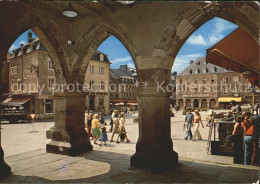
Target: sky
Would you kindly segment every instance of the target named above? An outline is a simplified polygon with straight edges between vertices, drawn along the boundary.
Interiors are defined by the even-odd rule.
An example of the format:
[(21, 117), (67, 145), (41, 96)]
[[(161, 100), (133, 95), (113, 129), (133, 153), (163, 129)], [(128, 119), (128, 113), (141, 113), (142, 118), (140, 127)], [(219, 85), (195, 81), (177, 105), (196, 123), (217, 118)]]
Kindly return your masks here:
[[(191, 60), (195, 60), (202, 56), (206, 56), (206, 50), (218, 42), (229, 34), (237, 28), (238, 26), (232, 23), (218, 17), (212, 19), (204, 24), (189, 37), (182, 47), (175, 59), (174, 64), (172, 68), (172, 72), (178, 71), (178, 74), (185, 69), (189, 64)], [(108, 55), (108, 57), (111, 63), (111, 68), (118, 68), (122, 65), (127, 65), (131, 68), (135, 68), (133, 60), (130, 54), (123, 44), (115, 36), (110, 36), (99, 46), (98, 50)], [(17, 38), (8, 51), (12, 54), (12, 50), (18, 48), (22, 44), (27, 43), (27, 35), (28, 31), (24, 32), (21, 36)], [(33, 34), (33, 37), (36, 38), (36, 34)]]

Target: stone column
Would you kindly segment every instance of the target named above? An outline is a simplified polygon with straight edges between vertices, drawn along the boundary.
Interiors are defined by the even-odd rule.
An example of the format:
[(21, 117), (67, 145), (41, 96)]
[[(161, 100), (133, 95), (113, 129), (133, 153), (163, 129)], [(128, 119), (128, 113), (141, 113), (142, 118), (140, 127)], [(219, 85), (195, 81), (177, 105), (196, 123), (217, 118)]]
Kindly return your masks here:
[(79, 92), (74, 92), (72, 93), (55, 93), (54, 97), (55, 103), (55, 129), (52, 134), (52, 138), (51, 142), (47, 144), (47, 152), (68, 155), (76, 155), (82, 152), (92, 150), (93, 148), (88, 138), (87, 132), (86, 132), (84, 123), (85, 103), (85, 99), (86, 94)]
[(139, 138), (136, 147), (136, 152), (131, 158), (131, 165), (135, 167), (141, 167), (153, 169), (165, 169), (173, 166), (177, 164), (178, 160), (178, 155), (173, 149), (173, 145), (171, 137), (170, 110), (170, 93), (165, 92), (161, 91), (157, 91), (156, 87), (140, 87), (136, 89), (138, 93), (139, 115)]
[(7, 176), (11, 174), (11, 170), (10, 166), (5, 163), (4, 158), (4, 153), (2, 148), (0, 145), (0, 178)]

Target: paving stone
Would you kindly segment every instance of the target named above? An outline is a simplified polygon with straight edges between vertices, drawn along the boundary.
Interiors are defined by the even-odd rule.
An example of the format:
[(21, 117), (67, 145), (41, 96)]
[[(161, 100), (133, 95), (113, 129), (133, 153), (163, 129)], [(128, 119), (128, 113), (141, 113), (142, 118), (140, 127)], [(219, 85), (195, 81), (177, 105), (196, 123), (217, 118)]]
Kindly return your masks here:
[(30, 152), (22, 153), (10, 156), (5, 157), (5, 160), (8, 164), (9, 163), (20, 160), (32, 157), (38, 155), (43, 155), (47, 152), (46, 151), (45, 149), (42, 149), (33, 151)]
[(134, 180), (137, 176), (134, 174), (129, 173), (125, 172), (119, 172), (113, 175), (108, 178), (107, 179), (108, 182), (117, 183), (129, 183)]
[(244, 173), (245, 174), (239, 174), (235, 172), (231, 173), (223, 172), (221, 170), (220, 176), (216, 179), (219, 181), (224, 182), (241, 183), (256, 183), (257, 179), (256, 181), (254, 177), (252, 176), (254, 175), (248, 175)]

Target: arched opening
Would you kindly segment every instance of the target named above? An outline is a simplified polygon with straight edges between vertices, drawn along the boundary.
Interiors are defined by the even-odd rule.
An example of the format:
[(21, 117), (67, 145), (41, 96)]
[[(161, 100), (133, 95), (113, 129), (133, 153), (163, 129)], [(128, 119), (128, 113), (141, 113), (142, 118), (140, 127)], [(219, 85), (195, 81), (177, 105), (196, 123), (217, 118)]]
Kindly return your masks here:
[[(219, 66), (208, 63), (206, 59), (206, 50), (214, 45), (237, 29), (238, 26), (221, 18), (216, 17), (202, 25), (201, 24), (199, 29), (191, 31), (189, 36), (185, 38), (186, 42), (182, 46), (182, 47), (175, 50), (179, 51), (176, 57), (173, 65), (172, 72), (177, 72), (176, 83), (177, 88), (182, 85), (179, 81), (182, 80), (182, 83), (187, 83), (187, 84), (186, 89), (181, 88), (181, 89), (176, 92), (176, 97), (177, 101), (185, 98), (185, 108), (191, 107), (196, 108), (200, 107), (200, 112), (203, 123), (207, 121), (209, 108), (215, 108), (217, 104), (217, 99), (224, 95), (227, 97), (232, 97), (232, 96), (219, 92), (222, 91), (218, 85), (219, 80), (224, 84), (230, 84), (230, 78), (241, 74), (233, 72)], [(208, 127), (204, 128), (200, 127), (200, 131), (204, 142), (200, 141), (195, 141), (198, 147), (192, 150), (197, 150), (198, 156), (199, 158), (203, 153), (205, 159), (212, 157), (212, 158), (221, 159), (220, 157), (215, 155), (214, 150), (211, 155), (207, 155), (206, 149), (207, 147), (207, 140), (209, 135), (209, 131)], [(182, 147), (185, 141), (177, 139), (172, 141), (175, 143), (175, 149), (179, 155), (188, 156), (187, 152), (191, 151)], [(230, 152), (233, 148), (227, 147), (231, 144), (227, 144), (221, 139), (218, 143)], [(184, 120), (183, 115), (187, 112), (185, 110), (184, 113), (180, 113), (180, 118), (177, 112), (176, 119)], [(184, 134), (175, 133), (173, 139), (177, 137), (176, 134), (183, 140)], [(219, 135), (226, 135), (226, 131), (232, 131), (234, 126), (230, 126), (229, 129)], [(228, 161), (231, 165), (233, 162), (233, 158), (228, 156)], [(175, 127), (177, 126), (173, 118), (171, 120)], [(220, 150), (221, 154), (225, 154), (224, 148)], [(214, 113), (218, 114), (218, 110), (214, 110)], [(179, 127), (184, 126), (181, 122)], [(214, 141), (214, 137), (212, 135), (212, 141)], [(185, 90), (189, 88), (189, 92)], [(191, 128), (192, 132), (195, 128)], [(200, 149), (201, 146), (204, 149)]]
[(215, 99), (210, 99), (210, 108), (216, 108), (217, 106), (216, 107), (217, 104)]
[[(1, 91), (1, 98), (0, 111), (2, 120), (1, 125), (3, 129), (1, 134), (2, 144), (6, 156), (17, 154), (37, 149), (41, 149), (45, 148), (46, 144), (49, 140), (46, 137), (46, 131), (54, 125), (54, 105), (53, 90), (58, 77), (57, 72), (59, 69), (59, 64), (51, 59), (51, 55), (53, 57), (54, 53), (47, 38), (44, 35), (39, 28), (35, 27), (32, 30), (30, 29), (22, 33), (12, 44), (9, 48), (6, 59), (2, 64), (1, 79), (6, 87), (5, 90)], [(45, 46), (38, 37), (38, 35), (45, 40), (46, 45)], [(36, 29), (36, 33), (32, 31)], [(48, 54), (50, 50), (52, 54)], [(9, 137), (13, 135), (16, 137)]]
[(194, 99), (193, 104), (194, 109), (195, 108), (199, 108), (199, 100), (198, 99)]
[[(102, 113), (106, 123), (102, 126), (106, 128), (106, 132), (112, 132), (112, 134), (108, 134), (106, 142), (112, 140), (118, 143), (121, 142), (126, 142), (131, 139), (131, 143), (137, 143), (137, 131), (138, 127), (137, 124), (132, 125), (138, 119), (138, 101), (136, 91), (137, 73), (134, 61), (124, 44), (115, 36), (112, 33), (110, 36), (104, 39), (102, 43), (96, 45), (97, 49), (89, 61), (85, 60), (88, 66), (85, 72), (84, 83), (86, 89), (89, 93), (86, 97), (86, 103), (85, 107), (86, 111), (86, 116), (88, 127), (88, 135), (91, 136), (90, 132), (92, 132), (90, 122), (91, 117), (90, 110), (94, 113)], [(115, 118), (120, 122), (119, 130), (123, 125), (127, 136), (124, 139), (123, 136), (116, 131)], [(122, 147), (123, 150), (126, 145), (117, 145)], [(112, 146), (115, 143), (105, 143)], [(94, 145), (94, 149), (100, 148)], [(115, 113), (119, 116), (114, 117)], [(100, 116), (100, 122), (103, 121)], [(85, 59), (89, 57), (85, 55)], [(94, 142), (100, 142), (94, 140)]]
[(201, 108), (206, 109), (208, 107), (207, 104), (207, 100), (206, 99), (202, 99), (201, 102)]
[(178, 104), (180, 108), (183, 108), (184, 104), (183, 99), (179, 99)]
[(186, 99), (185, 104), (186, 109), (187, 108), (191, 108), (192, 107), (191, 100), (190, 99)]

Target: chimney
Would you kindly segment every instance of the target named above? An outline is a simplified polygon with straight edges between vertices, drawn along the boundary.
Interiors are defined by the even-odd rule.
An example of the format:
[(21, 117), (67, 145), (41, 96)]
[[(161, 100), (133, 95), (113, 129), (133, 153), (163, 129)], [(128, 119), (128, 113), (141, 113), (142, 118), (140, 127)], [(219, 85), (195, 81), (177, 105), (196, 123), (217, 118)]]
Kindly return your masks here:
[(128, 69), (127, 65), (120, 65), (120, 69), (128, 70), (126, 69)]
[(28, 32), (28, 43), (31, 43), (33, 40), (32, 36), (32, 32)]
[(190, 60), (190, 64), (193, 64), (194, 61), (192, 60)]

